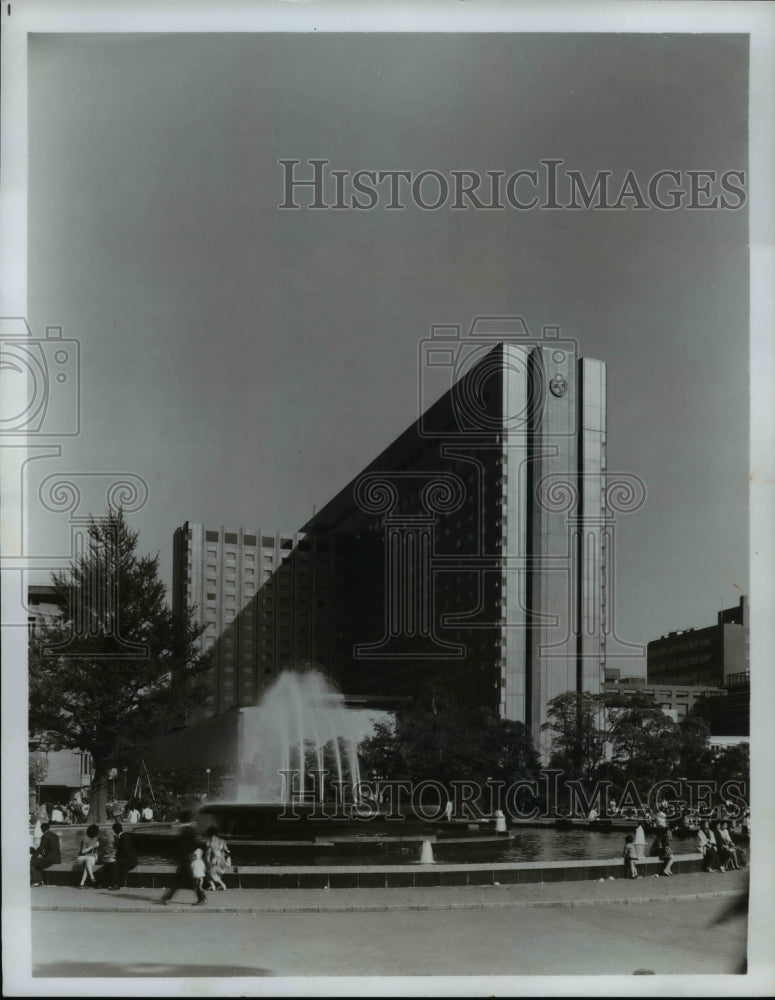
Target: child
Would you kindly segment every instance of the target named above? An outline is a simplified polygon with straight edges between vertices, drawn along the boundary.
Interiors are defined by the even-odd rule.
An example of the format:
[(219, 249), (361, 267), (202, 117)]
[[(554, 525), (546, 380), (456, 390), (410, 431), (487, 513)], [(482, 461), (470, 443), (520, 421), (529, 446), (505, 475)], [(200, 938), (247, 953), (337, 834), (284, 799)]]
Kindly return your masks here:
[(637, 851), (634, 844), (634, 835), (628, 834), (625, 839), (625, 844), (623, 853), (624, 865), (624, 878), (638, 878), (636, 865), (637, 859)]
[(659, 858), (663, 864), (663, 868), (660, 874), (663, 876), (671, 876), (674, 857), (670, 842), (671, 840), (671, 833), (669, 829), (665, 829), (662, 837)]
[(193, 853), (190, 867), (191, 875), (198, 900), (201, 899), (200, 893), (204, 896), (203, 887), (203, 883), (206, 872), (205, 863), (203, 859), (203, 852), (201, 848), (196, 848)]

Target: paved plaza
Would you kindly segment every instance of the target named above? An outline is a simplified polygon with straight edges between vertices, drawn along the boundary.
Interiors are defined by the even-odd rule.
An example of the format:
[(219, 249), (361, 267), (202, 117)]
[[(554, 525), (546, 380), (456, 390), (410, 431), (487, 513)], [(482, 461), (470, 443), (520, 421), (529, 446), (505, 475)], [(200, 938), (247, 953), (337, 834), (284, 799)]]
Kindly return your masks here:
[(636, 974), (732, 974), (742, 970), (746, 945), (746, 917), (742, 911), (717, 922), (745, 892), (747, 871), (725, 875), (691, 874), (677, 877), (515, 886), (369, 890), (237, 890), (211, 894), (207, 906), (192, 907), (193, 893), (181, 892), (169, 906), (160, 906), (158, 890), (125, 889), (117, 893), (58, 887), (32, 890), (33, 974), (38, 977), (99, 977), (488, 976)]

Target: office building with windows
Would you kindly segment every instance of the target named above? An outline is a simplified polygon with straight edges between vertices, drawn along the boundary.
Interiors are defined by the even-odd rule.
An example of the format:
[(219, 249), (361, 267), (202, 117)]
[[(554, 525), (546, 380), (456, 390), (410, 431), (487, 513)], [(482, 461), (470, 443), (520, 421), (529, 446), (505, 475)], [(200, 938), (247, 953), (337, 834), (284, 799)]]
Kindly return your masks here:
[(348, 696), (397, 699), (436, 692), (464, 704), (488, 707), (500, 717), (525, 722), (540, 747), (550, 699), (571, 690), (601, 692), (608, 649), (614, 644), (610, 555), (613, 539), (612, 499), (606, 483), (606, 376), (603, 362), (578, 357), (576, 345), (548, 327), (535, 339), (517, 317), (503, 331), (478, 320), (465, 337), (455, 328), (437, 328), (422, 346), (420, 417), (294, 535), (187, 523), (175, 532), (174, 607), (192, 609), (207, 629), (201, 644), (214, 655), (212, 694), (203, 718), (255, 703), (280, 670), (303, 663), (315, 664)]
[[(401, 695), (438, 691), (463, 703), (486, 706), (501, 717), (527, 723), (538, 747), (546, 741), (541, 729), (551, 699), (569, 690), (602, 691), (609, 631), (605, 617), (611, 613), (607, 561), (613, 525), (606, 504), (606, 400), (604, 363), (577, 357), (576, 346), (550, 327), (534, 340), (519, 319), (503, 337), (477, 323), (463, 339), (456, 328), (437, 328), (423, 346), (421, 388), (437, 397), (418, 419), (303, 527), (311, 541), (330, 545), (331, 669), (344, 691)], [(435, 378), (448, 379), (446, 392), (424, 383)]]
[(747, 683), (749, 671), (749, 652), (750, 640), (747, 596), (741, 596), (738, 605), (718, 612), (716, 624), (705, 628), (690, 628), (673, 631), (649, 643), (647, 649), (647, 676), (649, 684), (698, 684), (722, 687), (730, 686), (738, 688)]
[(205, 630), (199, 641), (201, 651), (211, 651), (213, 663), (211, 693), (198, 716), (204, 718), (237, 708), (256, 704), (262, 693), (283, 668), (303, 663), (322, 663), (327, 659), (328, 617), (325, 543), (314, 547), (304, 536), (254, 528), (236, 528), (187, 522), (175, 531), (173, 545), (173, 610), (178, 613), (188, 610)]

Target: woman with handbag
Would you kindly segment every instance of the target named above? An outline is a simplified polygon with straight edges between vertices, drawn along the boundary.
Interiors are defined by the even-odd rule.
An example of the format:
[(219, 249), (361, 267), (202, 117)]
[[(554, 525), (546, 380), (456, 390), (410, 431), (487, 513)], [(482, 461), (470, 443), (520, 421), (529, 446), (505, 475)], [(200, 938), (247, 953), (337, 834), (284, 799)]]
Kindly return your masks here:
[(88, 879), (90, 885), (96, 885), (95, 871), (98, 855), (99, 841), (98, 837), (99, 829), (97, 825), (92, 824), (87, 829), (85, 835), (81, 841), (77, 860), (83, 866), (79, 888), (83, 889)]

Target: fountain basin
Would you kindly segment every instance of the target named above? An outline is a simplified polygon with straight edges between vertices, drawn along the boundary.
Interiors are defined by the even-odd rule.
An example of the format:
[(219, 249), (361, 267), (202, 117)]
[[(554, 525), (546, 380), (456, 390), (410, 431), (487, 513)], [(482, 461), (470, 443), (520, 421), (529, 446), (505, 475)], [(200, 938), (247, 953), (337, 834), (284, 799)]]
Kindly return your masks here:
[[(317, 803), (305, 802), (290, 804), (272, 803), (214, 802), (203, 805), (199, 810), (198, 825), (203, 832), (211, 825), (217, 826), (219, 833), (227, 839), (248, 839), (258, 841), (294, 841), (323, 840), (332, 841), (376, 839), (388, 840), (465, 838), (473, 840), (482, 837), (482, 827), (492, 827), (494, 839), (495, 821), (482, 820), (478, 822), (426, 820), (416, 815), (396, 817), (370, 812), (360, 816), (353, 806), (338, 807), (333, 803)], [(497, 834), (497, 839), (504, 839), (506, 832)]]
[[(268, 889), (383, 888), (482, 885), (499, 885), (608, 879), (623, 877), (622, 858), (596, 860), (576, 861), (468, 864), (423, 864), (342, 867), (268, 866), (248, 866), (235, 873), (225, 873), (224, 880), (229, 888)], [(139, 865), (129, 873), (123, 884), (129, 887), (161, 889), (172, 884), (176, 867), (172, 865)], [(75, 885), (81, 867), (62, 863), (46, 870), (46, 880), (53, 885)], [(702, 870), (703, 859), (700, 854), (676, 855), (672, 871), (678, 875)], [(647, 877), (658, 873), (663, 865), (657, 858), (650, 858), (638, 863), (639, 874)]]

